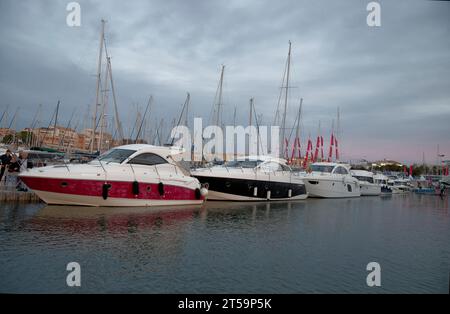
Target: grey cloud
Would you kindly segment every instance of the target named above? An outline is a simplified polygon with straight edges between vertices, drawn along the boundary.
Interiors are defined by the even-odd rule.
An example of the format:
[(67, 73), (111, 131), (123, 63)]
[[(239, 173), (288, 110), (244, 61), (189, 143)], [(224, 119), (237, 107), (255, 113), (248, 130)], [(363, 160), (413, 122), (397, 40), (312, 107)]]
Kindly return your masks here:
[[(65, 25), (65, 1), (21, 1), (1, 0), (0, 5), (0, 75), (1, 111), (7, 103), (22, 108), (18, 126), (26, 126), (31, 120), (38, 103), (43, 103), (49, 115), (59, 97), (62, 101), (63, 118), (67, 120), (73, 107), (78, 107), (83, 118), (87, 104), (94, 102), (96, 64), (100, 19), (107, 19), (107, 41), (112, 60), (121, 113), (125, 121), (134, 109), (132, 104), (137, 102), (143, 107), (150, 93), (155, 97), (154, 119), (163, 117), (170, 122), (178, 113), (187, 91), (191, 93), (194, 114), (207, 117), (211, 109), (221, 64), (225, 64), (225, 117), (230, 121), (233, 109), (237, 105), (240, 123), (246, 122), (248, 98), (255, 97), (257, 109), (266, 123), (273, 119), (289, 39), (293, 44), (292, 84), (297, 87), (290, 91), (289, 123), (293, 123), (300, 96), (304, 98), (304, 138), (310, 133), (314, 136), (320, 119), (324, 135), (328, 133), (338, 105), (341, 109), (344, 141), (355, 143), (370, 139), (379, 144), (395, 141), (404, 146), (421, 145), (431, 152), (438, 142), (450, 154), (449, 130), (450, 102), (450, 3), (435, 1), (382, 1), (382, 27), (373, 29), (366, 26), (366, 1), (176, 1), (79, 1), (82, 8), (82, 28), (70, 28)], [(421, 156), (405, 149), (402, 158), (408, 160), (420, 160)], [(349, 148), (348, 155), (363, 155), (358, 148), (344, 143)]]

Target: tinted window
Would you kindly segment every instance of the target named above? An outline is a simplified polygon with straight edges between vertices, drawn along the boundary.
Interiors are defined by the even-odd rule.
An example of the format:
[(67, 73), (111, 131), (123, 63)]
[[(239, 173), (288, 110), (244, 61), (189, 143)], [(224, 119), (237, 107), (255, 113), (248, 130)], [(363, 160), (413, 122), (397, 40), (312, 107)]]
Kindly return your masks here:
[(312, 172), (322, 172), (331, 173), (333, 169), (333, 166), (323, 165), (311, 165), (310, 167)]
[(280, 164), (275, 162), (270, 162), (266, 163), (261, 166), (262, 170), (271, 172), (272, 171), (281, 171), (282, 169)]
[(372, 183), (374, 183), (374, 181), (372, 177), (356, 176), (352, 176), (354, 177), (360, 181), (364, 181)]
[(341, 174), (348, 174), (348, 172), (345, 168), (341, 167), (337, 167), (334, 173)]
[(109, 163), (110, 162), (122, 163), (124, 161), (130, 156), (137, 151), (133, 150), (123, 149), (113, 149), (106, 152), (97, 158), (101, 161)]
[(225, 163), (225, 167), (236, 168), (255, 168), (260, 162), (261, 161), (251, 160), (234, 160)]
[(130, 161), (129, 162), (130, 164), (147, 165), (156, 165), (161, 164), (168, 163), (165, 159), (158, 155), (151, 153), (144, 153), (135, 157)]

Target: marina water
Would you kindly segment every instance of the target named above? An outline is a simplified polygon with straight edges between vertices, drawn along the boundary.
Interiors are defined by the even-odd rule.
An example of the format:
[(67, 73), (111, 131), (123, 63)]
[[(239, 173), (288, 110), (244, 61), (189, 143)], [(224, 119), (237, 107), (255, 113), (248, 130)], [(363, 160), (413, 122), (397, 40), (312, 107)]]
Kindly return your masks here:
[[(52, 292), (73, 293), (86, 292), (165, 293), (321, 293), (448, 293), (450, 262), (450, 218), (448, 197), (407, 194), (384, 197), (365, 197), (349, 199), (309, 199), (305, 201), (257, 203), (208, 202), (202, 207), (188, 207), (168, 209), (140, 208), (97, 208), (58, 206), (47, 206), (43, 204), (0, 204), (0, 292)], [(378, 262), (381, 267), (381, 287), (369, 287), (366, 283), (367, 272), (366, 267), (369, 262)], [(66, 264), (77, 261), (81, 268), (81, 287), (68, 287)]]

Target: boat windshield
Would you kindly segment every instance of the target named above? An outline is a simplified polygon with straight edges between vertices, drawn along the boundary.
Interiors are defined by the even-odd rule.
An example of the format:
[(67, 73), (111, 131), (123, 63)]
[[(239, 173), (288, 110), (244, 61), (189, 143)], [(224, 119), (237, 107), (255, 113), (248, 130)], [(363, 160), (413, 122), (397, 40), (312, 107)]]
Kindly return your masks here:
[(224, 164), (225, 167), (234, 168), (254, 168), (258, 166), (261, 162), (260, 160), (232, 160), (234, 161), (229, 161)]
[(108, 163), (112, 162), (115, 163), (121, 163), (127, 159), (130, 156), (136, 152), (135, 150), (123, 149), (113, 149), (106, 152), (97, 158), (97, 160)]
[(366, 181), (364, 182), (374, 183), (374, 181), (372, 177), (360, 176), (352, 176), (355, 178), (360, 181)]
[(310, 165), (311, 171), (316, 172), (331, 173), (333, 171), (334, 167), (335, 166), (325, 165)]

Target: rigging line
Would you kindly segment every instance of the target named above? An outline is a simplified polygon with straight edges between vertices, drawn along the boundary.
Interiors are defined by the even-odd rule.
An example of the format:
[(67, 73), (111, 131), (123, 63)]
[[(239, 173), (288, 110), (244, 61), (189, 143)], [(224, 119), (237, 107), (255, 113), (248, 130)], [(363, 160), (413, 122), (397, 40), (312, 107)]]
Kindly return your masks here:
[[(44, 134), (44, 136), (41, 141), (39, 145), (37, 146), (42, 146), (47, 134), (47, 132), (49, 129), (51, 125), (56, 114), (56, 110), (55, 110), (49, 123), (46, 131)], [(39, 134), (40, 136), (40, 131)]]
[[(92, 134), (91, 138), (89, 142), (89, 146), (87, 147), (90, 147), (90, 145), (95, 138), (95, 132), (92, 132)], [(100, 122), (100, 116), (96, 121), (96, 128), (97, 128)]]
[(71, 122), (73, 118), (74, 114), (76, 110), (76, 108), (74, 108), (74, 110), (72, 112), (71, 116), (69, 120), (65, 131), (64, 130), (64, 134), (63, 136), (60, 140), (59, 144), (58, 145), (59, 148), (61, 145), (64, 146), (64, 140), (68, 129), (70, 128)]
[(256, 110), (254, 103), (253, 101), (252, 103), (253, 110), (255, 121), (255, 122), (257, 130), (257, 143), (258, 149), (261, 145), (261, 149), (263, 152), (264, 155), (264, 148), (260, 139), (260, 131), (259, 133), (260, 127), (260, 122), (257, 115)]
[(1, 124), (3, 120), (6, 115), (7, 112), (9, 108), (9, 104), (8, 104), (5, 109), (3, 113), (1, 118), (0, 119), (0, 126), (1, 128)]
[(277, 108), (274, 120), (273, 125), (276, 125), (279, 120), (279, 113), (283, 91), (286, 78), (286, 74), (289, 60), (287, 58), (286, 60), (284, 70), (281, 83), (279, 97), (278, 95)]
[(141, 132), (142, 126), (145, 120), (146, 115), (149, 108), (152, 102), (153, 98), (154, 97), (150, 96), (143, 116), (141, 119), (140, 124), (136, 138), (135, 142), (137, 143), (137, 141)]
[[(177, 123), (176, 126), (177, 128), (180, 124), (183, 116), (183, 114), (188, 105), (190, 100), (190, 95), (188, 91), (186, 99), (183, 105), (182, 110), (181, 112)], [(175, 138), (173, 137), (172, 136), (171, 146), (173, 146)], [(187, 113), (186, 114), (187, 116)]]

